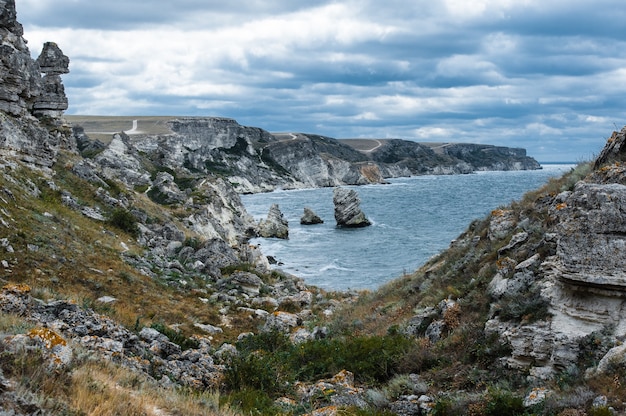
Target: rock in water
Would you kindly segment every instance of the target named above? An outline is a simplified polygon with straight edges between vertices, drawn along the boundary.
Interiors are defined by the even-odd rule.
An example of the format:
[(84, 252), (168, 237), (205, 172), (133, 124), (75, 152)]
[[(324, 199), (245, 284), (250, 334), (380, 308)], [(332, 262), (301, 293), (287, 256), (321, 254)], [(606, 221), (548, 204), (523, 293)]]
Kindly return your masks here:
[(259, 224), (259, 234), (265, 238), (275, 238), (288, 239), (288, 221), (284, 218), (282, 213), (279, 208), (278, 204), (272, 204), (268, 213), (267, 220), (262, 220)]
[(336, 187), (333, 193), (334, 213), (337, 224), (340, 227), (348, 227), (352, 228), (365, 227), (371, 225), (371, 223), (360, 209), (360, 200), (355, 190)]
[(303, 215), (301, 218), (300, 223), (304, 225), (307, 225), (320, 224), (324, 222), (311, 208), (306, 207), (305, 206)]

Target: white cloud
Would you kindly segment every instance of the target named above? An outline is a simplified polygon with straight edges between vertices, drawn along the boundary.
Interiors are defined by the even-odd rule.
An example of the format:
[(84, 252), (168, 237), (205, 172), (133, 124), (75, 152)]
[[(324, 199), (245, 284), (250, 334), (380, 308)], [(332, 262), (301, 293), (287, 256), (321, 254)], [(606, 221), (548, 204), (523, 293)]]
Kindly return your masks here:
[(526, 147), (531, 155), (567, 137), (570, 152), (587, 152), (595, 143), (588, 138), (605, 134), (592, 130), (625, 122), (621, 102), (626, 92), (626, 29), (617, 22), (622, 5), (615, 0), (584, 1), (494, 0), (461, 1), (457, 0), (387, 0), (384, 5), (370, 0), (302, 1), (226, 2), (193, 0), (140, 2), (136, 0), (109, 0), (106, 4), (83, 0), (17, 0), (18, 18), (24, 26), (32, 54), (36, 57), (45, 41), (55, 41), (70, 58), (70, 74), (64, 76), (71, 113), (217, 115), (237, 118), (240, 122), (272, 130), (313, 132), (336, 137), (397, 137), (423, 140), (448, 138), (460, 141), (500, 142)]

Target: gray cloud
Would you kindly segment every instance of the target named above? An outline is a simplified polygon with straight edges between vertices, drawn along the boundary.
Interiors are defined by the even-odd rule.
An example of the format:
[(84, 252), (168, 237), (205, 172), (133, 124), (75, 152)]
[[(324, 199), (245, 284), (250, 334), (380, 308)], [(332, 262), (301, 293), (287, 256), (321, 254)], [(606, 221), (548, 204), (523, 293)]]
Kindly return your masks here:
[(390, 0), (384, 2), (345, 0), (320, 2), (298, 1), (155, 1), (113, 0), (103, 3), (80, 0), (17, 0), (18, 16), (35, 57), (44, 41), (55, 40), (71, 59), (71, 73), (63, 77), (70, 102), (69, 114), (215, 115), (236, 118), (240, 123), (277, 131), (313, 132), (334, 137), (396, 137), (415, 140), (468, 141), (526, 147), (538, 160), (581, 160), (599, 152), (611, 130), (624, 124), (624, 112), (620, 104), (626, 92), (626, 11), (619, 0), (567, 0), (513, 2), (509, 0), (420, 0), (413, 2)]

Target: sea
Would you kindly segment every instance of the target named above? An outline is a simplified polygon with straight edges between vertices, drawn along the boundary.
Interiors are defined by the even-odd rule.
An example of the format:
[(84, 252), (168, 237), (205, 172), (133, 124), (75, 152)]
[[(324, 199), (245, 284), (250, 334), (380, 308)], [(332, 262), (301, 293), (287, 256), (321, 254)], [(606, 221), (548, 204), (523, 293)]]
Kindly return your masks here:
[[(338, 228), (334, 219), (333, 188), (294, 190), (278, 190), (273, 192), (240, 196), (246, 209), (257, 221), (266, 218), (270, 206), (276, 203), (289, 223), (289, 240), (256, 238), (250, 243), (258, 245), (264, 254), (273, 257), (278, 263), (272, 267), (305, 279), (305, 283), (331, 291), (372, 290), (389, 281), (416, 270), (430, 258), (449, 247), (451, 241), (461, 234), (473, 220), (483, 218), (493, 210), (520, 199), (527, 191), (537, 189), (553, 177), (558, 177), (574, 168), (576, 164), (543, 164), (541, 170), (521, 171), (493, 171), (459, 175), (430, 175), (390, 179), (388, 184), (357, 186), (345, 186), (356, 190), (361, 201), (361, 209), (372, 223), (369, 227), (353, 229)], [(304, 207), (309, 207), (325, 221), (322, 225), (300, 225)]]

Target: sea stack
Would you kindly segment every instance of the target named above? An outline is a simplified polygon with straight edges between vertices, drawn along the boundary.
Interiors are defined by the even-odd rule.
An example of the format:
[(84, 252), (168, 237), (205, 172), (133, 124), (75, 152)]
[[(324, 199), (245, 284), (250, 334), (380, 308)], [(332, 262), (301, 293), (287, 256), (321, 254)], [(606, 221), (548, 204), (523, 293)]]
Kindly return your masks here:
[(300, 222), (303, 225), (309, 225), (320, 224), (324, 222), (311, 208), (305, 207), (304, 208), (303, 217), (302, 215)]
[(288, 221), (284, 217), (277, 204), (272, 204), (265, 220), (260, 221), (259, 226), (259, 233), (261, 237), (268, 238), (273, 238), (288, 239)]
[(336, 187), (333, 192), (334, 214), (338, 227), (355, 228), (365, 227), (371, 225), (371, 223), (366, 217), (360, 208), (360, 200), (355, 190)]

